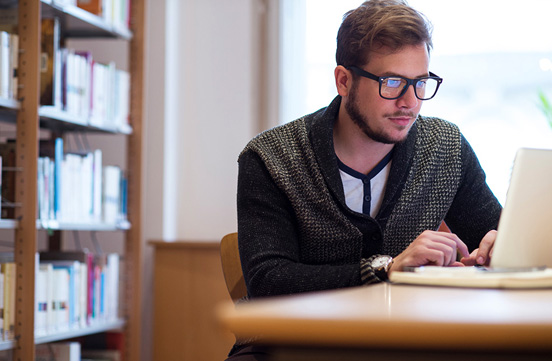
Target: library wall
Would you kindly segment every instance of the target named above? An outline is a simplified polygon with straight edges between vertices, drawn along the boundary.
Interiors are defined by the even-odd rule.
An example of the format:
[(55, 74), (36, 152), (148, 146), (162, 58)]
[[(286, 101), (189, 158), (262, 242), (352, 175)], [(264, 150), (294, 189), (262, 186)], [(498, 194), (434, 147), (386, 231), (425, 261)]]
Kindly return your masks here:
[[(160, 109), (149, 109), (148, 114), (149, 127), (165, 126), (163, 130), (157, 130), (157, 140), (148, 138), (148, 149), (163, 149), (163, 174), (148, 172), (146, 182), (162, 183), (161, 192), (155, 195), (163, 200), (162, 239), (215, 240), (236, 229), (235, 195), (236, 191), (237, 159), (240, 151), (254, 134), (257, 101), (255, 69), (258, 56), (254, 41), (258, 0), (225, 1), (221, 0), (201, 0), (203, 1), (166, 2), (166, 28), (159, 29), (165, 33), (164, 64), (150, 64), (148, 80), (164, 77), (164, 98)], [(159, 53), (150, 52), (150, 61), (157, 57)], [(164, 121), (156, 114), (164, 114)], [(162, 181), (153, 179), (162, 176)]]
[[(237, 157), (247, 142), (270, 122), (260, 116), (260, 66), (262, 51), (259, 27), (262, 23), (266, 4), (277, 7), (277, 1), (257, 0), (207, 0), (179, 1), (157, 0), (148, 2), (147, 16), (146, 91), (145, 145), (144, 154), (146, 165), (145, 179), (144, 235), (146, 240), (207, 242), (210, 246), (209, 256), (212, 267), (219, 267), (218, 251), (212, 247), (227, 233), (236, 231), (236, 206)], [(144, 297), (143, 344), (143, 361), (153, 356), (153, 347), (150, 341), (154, 338), (153, 325), (156, 321), (152, 317), (154, 285), (161, 281), (154, 282), (154, 247), (147, 245), (144, 249), (143, 293)], [(192, 305), (205, 299), (216, 300), (211, 295), (227, 295), (224, 283), (220, 277), (205, 277), (204, 270), (197, 261), (186, 265), (187, 278), (176, 281), (175, 287), (187, 289), (201, 280), (204, 293), (188, 293), (188, 304)], [(177, 332), (183, 339), (196, 334), (191, 322)], [(217, 325), (210, 320), (209, 330), (216, 332)], [(232, 343), (217, 345), (225, 352)], [(271, 63), (277, 63), (277, 55), (271, 54)], [(271, 71), (270, 76), (277, 78), (277, 71)], [(187, 317), (182, 313), (174, 317)]]

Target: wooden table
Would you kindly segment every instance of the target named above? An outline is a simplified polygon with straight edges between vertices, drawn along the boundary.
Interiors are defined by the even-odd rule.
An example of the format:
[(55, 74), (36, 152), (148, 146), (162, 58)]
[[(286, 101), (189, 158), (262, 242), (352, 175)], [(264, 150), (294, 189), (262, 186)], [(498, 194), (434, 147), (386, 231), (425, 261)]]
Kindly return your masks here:
[(364, 360), (367, 356), (387, 360), (414, 360), (431, 359), (464, 360), (468, 357), (508, 360), (552, 360), (552, 290), (506, 290), (474, 289), (379, 284), (372, 286), (273, 298), (236, 306), (228, 303), (218, 308), (218, 317), (224, 327), (242, 338), (257, 337), (257, 342), (271, 347), (274, 360)]

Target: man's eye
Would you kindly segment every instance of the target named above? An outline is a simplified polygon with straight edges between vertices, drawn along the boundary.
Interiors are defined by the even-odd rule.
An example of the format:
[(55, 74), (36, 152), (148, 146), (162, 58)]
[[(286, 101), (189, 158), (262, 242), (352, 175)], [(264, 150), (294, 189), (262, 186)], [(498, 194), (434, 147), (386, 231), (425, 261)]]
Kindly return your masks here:
[(389, 87), (395, 88), (401, 86), (402, 80), (403, 79), (397, 79), (389, 78), (387, 79), (386, 80), (386, 86)]
[(423, 80), (421, 80), (417, 81), (416, 86), (418, 88), (424, 88), (426, 86), (427, 82), (427, 80), (425, 79)]

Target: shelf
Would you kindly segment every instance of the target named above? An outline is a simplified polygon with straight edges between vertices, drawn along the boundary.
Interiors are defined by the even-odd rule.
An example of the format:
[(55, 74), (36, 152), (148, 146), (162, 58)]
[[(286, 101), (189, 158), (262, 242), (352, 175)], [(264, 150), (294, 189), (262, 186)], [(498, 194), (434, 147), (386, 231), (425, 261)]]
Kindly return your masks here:
[(41, 106), (39, 110), (39, 115), (41, 119), (41, 126), (53, 130), (98, 132), (118, 134), (129, 135), (132, 133), (132, 128), (128, 125), (120, 127), (100, 127), (89, 124), (87, 120), (64, 111), (52, 106)]
[(13, 340), (9, 340), (11, 341), (0, 341), (0, 351), (2, 351), (9, 350), (15, 348), (16, 344), (17, 343)]
[[(60, 332), (55, 333), (48, 335), (35, 337), (35, 344), (47, 343), (89, 335), (113, 330), (118, 330), (122, 329), (125, 324), (125, 320), (119, 319), (118, 320), (109, 322), (98, 322), (92, 325), (82, 328)], [(0, 348), (2, 345), (0, 343)]]
[(48, 221), (37, 220), (37, 229), (50, 230), (57, 230), (80, 231), (115, 231), (128, 230), (132, 227), (128, 221), (122, 221), (115, 223), (84, 223), (64, 222), (60, 222), (56, 220), (46, 220)]
[[(112, 322), (99, 322), (96, 324), (83, 328), (61, 332), (35, 337), (35, 344), (47, 343), (89, 335), (114, 330), (121, 330), (125, 324), (124, 320), (120, 319)], [(10, 350), (16, 347), (16, 343), (13, 339), (8, 341), (0, 341), (0, 351)]]
[(9, 99), (1, 97), (0, 98), (0, 107), (9, 109), (10, 110), (18, 110), (20, 106), (18, 101), (17, 101), (13, 99)]
[(18, 225), (18, 223), (16, 220), (12, 219), (0, 219), (0, 229), (16, 229)]
[(54, 4), (50, 1), (41, 0), (43, 7), (42, 13), (44, 17), (50, 17), (54, 16), (59, 17), (64, 25), (63, 37), (109, 37), (118, 38), (126, 40), (131, 40), (133, 35), (129, 29), (117, 27), (107, 22), (102, 18), (96, 15), (82, 9), (74, 5), (64, 5)]

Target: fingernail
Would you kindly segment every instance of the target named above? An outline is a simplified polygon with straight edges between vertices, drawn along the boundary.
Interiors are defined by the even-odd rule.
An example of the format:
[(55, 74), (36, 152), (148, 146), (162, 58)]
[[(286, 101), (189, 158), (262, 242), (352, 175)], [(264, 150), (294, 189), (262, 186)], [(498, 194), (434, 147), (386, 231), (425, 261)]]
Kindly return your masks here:
[(478, 259), (477, 257), (477, 262), (478, 264), (483, 265), (484, 263), (484, 259), (483, 257), (479, 257)]

